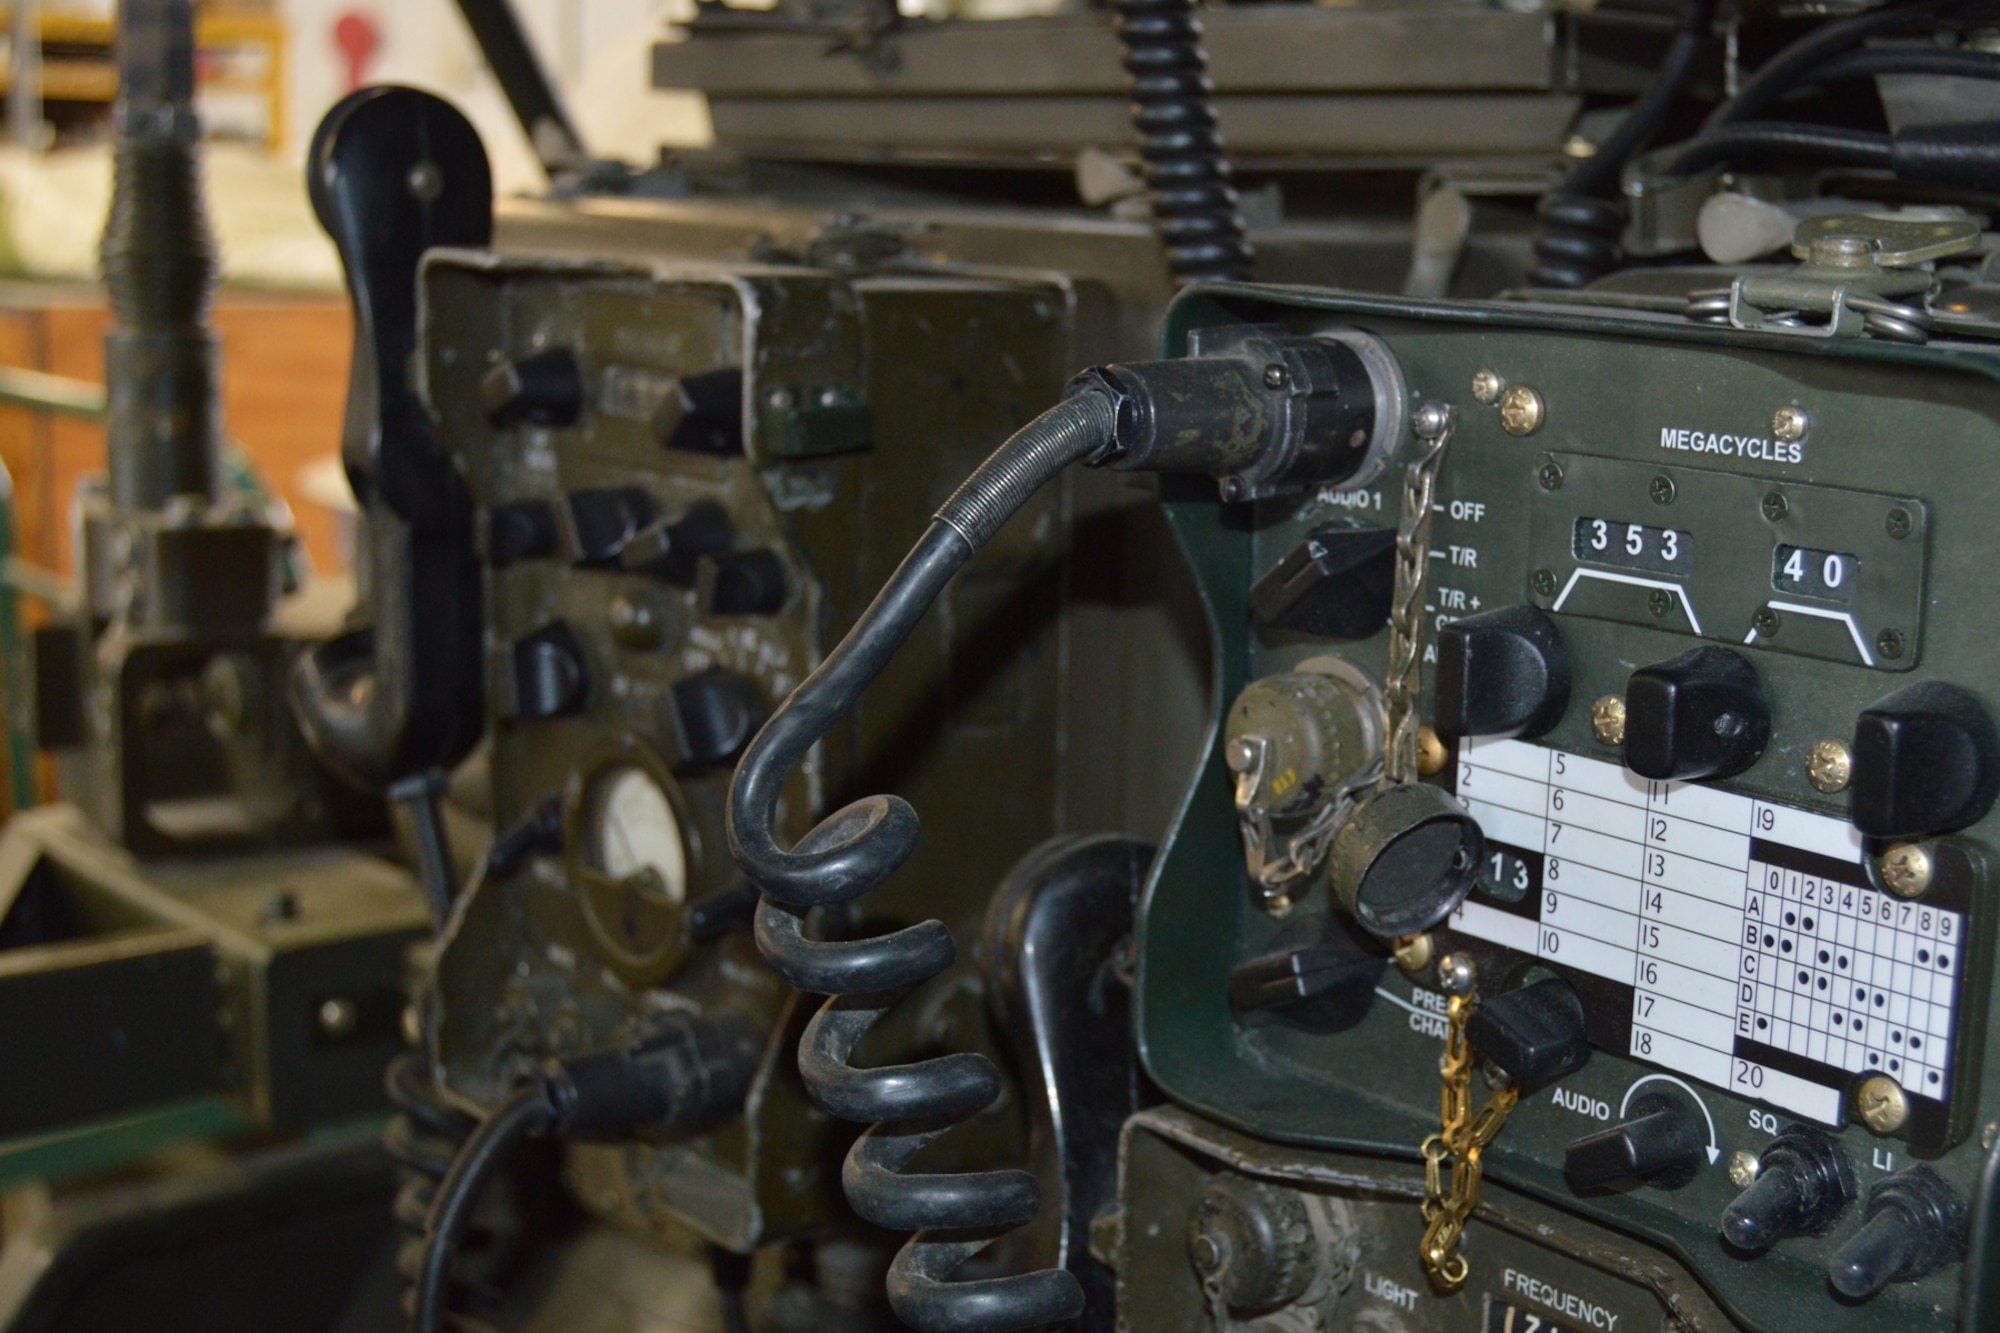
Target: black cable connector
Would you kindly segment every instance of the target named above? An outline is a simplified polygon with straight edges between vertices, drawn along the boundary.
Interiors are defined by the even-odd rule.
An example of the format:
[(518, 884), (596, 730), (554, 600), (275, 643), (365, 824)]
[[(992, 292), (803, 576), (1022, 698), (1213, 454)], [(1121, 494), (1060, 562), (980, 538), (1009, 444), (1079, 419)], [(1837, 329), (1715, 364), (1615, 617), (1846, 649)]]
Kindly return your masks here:
[(538, 1137), (595, 1138), (621, 1134), (663, 1135), (698, 1132), (734, 1115), (742, 1103), (759, 1062), (762, 1046), (752, 1025), (732, 1015), (669, 1014), (654, 1020), (644, 1034), (616, 1047), (562, 1061), (550, 1061), (526, 1081), (467, 1138), (434, 1195), (413, 1295), (412, 1333), (438, 1333), (444, 1327), (450, 1265), (485, 1186), (521, 1144)]
[(1725, 126), (1681, 145), (1665, 168), (1665, 175), (1688, 176), (1712, 168), (1775, 160), (1804, 161), (1825, 165), (1888, 171), (1904, 182), (1986, 193), (2000, 193), (2000, 122), (1917, 125), (1891, 135), (1782, 122), (1750, 122)]

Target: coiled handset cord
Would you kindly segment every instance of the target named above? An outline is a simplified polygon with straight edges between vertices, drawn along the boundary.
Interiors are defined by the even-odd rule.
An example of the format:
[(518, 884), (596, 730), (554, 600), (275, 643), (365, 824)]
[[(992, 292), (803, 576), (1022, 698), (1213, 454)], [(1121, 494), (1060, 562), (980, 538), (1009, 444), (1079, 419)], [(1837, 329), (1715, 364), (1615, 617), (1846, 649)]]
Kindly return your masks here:
[(1002, 1231), (1031, 1220), (1040, 1202), (1034, 1177), (1020, 1169), (944, 1175), (900, 1175), (915, 1155), (954, 1125), (992, 1104), (1002, 1092), (999, 1072), (983, 1054), (956, 1053), (899, 1066), (856, 1070), (847, 1061), (862, 1036), (892, 1007), (896, 993), (951, 967), (958, 952), (946, 925), (933, 919), (868, 940), (828, 942), (808, 939), (801, 928), (809, 911), (855, 900), (895, 873), (916, 846), (920, 823), (910, 804), (895, 796), (866, 797), (831, 814), (788, 851), (775, 840), (776, 807), (788, 776), (876, 678), (954, 575), (1031, 496), (1073, 462), (1092, 460), (1112, 448), (1119, 414), (1110, 395), (1085, 386), (1016, 433), (959, 488), (843, 640), (767, 722), (738, 766), (728, 808), (728, 834), (733, 856), (764, 895), (755, 924), (758, 945), (779, 976), (800, 990), (830, 996), (801, 1038), (800, 1072), (816, 1104), (838, 1118), (872, 1125), (850, 1150), (842, 1176), (848, 1199), (862, 1218), (889, 1229), (917, 1232), (895, 1257), (888, 1279), (888, 1297), (898, 1317), (920, 1333), (1000, 1333), (1073, 1319), (1083, 1311), (1083, 1293), (1073, 1274), (1057, 1269), (955, 1283), (949, 1275)]

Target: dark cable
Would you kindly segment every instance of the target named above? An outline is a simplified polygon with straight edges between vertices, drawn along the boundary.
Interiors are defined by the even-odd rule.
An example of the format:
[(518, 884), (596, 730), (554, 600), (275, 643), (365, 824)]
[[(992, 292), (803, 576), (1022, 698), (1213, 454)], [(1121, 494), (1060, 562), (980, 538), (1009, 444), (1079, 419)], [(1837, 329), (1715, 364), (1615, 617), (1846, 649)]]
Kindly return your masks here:
[(1692, 75), (1697, 61), (1710, 39), (1717, 0), (1692, 0), (1685, 8), (1675, 37), (1651, 86), (1594, 154), (1577, 165), (1561, 187), (1541, 201), (1534, 247), (1535, 260), (1527, 277), (1533, 286), (1549, 288), (1580, 288), (1619, 267), (1624, 260), (1620, 241), (1627, 218), (1627, 208), (1620, 189), (1622, 172), (1629, 159), (1653, 139)]
[(1777, 158), (1807, 161), (1822, 165), (1892, 170), (1892, 139), (1886, 134), (1783, 122), (1754, 122), (1730, 125), (1704, 134), (1678, 147), (1663, 169), (1666, 175), (1688, 176), (1713, 167)]
[(1175, 283), (1248, 279), (1253, 257), (1221, 137), (1194, 0), (1115, 0), (1116, 28), (1131, 81), (1132, 115), (1145, 177), (1151, 196), (1154, 227), (1165, 248)]
[(920, 822), (909, 804), (896, 796), (870, 796), (831, 814), (789, 850), (779, 846), (774, 831), (777, 803), (788, 776), (812, 748), (857, 702), (955, 574), (1028, 498), (1072, 462), (1100, 458), (1111, 445), (1120, 422), (1110, 394), (1095, 388), (1080, 391), (1017, 432), (958, 489), (849, 633), (760, 730), (737, 769), (727, 810), (732, 855), (765, 897), (757, 916), (757, 940), (766, 959), (788, 984), (830, 997), (801, 1038), (800, 1073), (816, 1104), (837, 1118), (871, 1124), (848, 1155), (842, 1178), (849, 1202), (864, 1219), (893, 1230), (916, 1231), (892, 1262), (887, 1291), (896, 1316), (919, 1333), (1001, 1333), (1073, 1319), (1082, 1312), (1083, 1290), (1069, 1271), (1054, 1269), (972, 1281), (951, 1281), (953, 1270), (992, 1241), (995, 1231), (1030, 1221), (1040, 1201), (1033, 1175), (1017, 1170), (941, 1175), (900, 1174), (922, 1148), (1000, 1096), (999, 1072), (984, 1055), (958, 1052), (901, 1066), (859, 1070), (847, 1060), (865, 1033), (893, 1006), (894, 993), (935, 976), (956, 961), (956, 945), (937, 919), (858, 941), (814, 941), (803, 935), (803, 918), (813, 909), (857, 900), (900, 867), (916, 846)]
[(555, 1119), (542, 1084), (538, 1079), (514, 1093), (465, 1142), (436, 1191), (432, 1205), (415, 1288), (411, 1333), (439, 1333), (443, 1326), (451, 1260), (464, 1235), (474, 1207), (487, 1182), (520, 1143), (546, 1130)]
[(1909, 48), (1860, 50), (1837, 57), (1816, 68), (1786, 91), (1790, 93), (1881, 75), (1915, 75), (2000, 80), (2000, 57), (1980, 52)]
[(1947, 12), (1988, 7), (1951, 0), (1920, 0), (1907, 4), (1892, 4), (1843, 20), (1831, 22), (1792, 43), (1762, 65), (1734, 96), (1714, 109), (1703, 124), (1701, 138), (1724, 126), (1750, 119), (1764, 111), (1823, 62), (1863, 44), (1867, 39), (1930, 24)]

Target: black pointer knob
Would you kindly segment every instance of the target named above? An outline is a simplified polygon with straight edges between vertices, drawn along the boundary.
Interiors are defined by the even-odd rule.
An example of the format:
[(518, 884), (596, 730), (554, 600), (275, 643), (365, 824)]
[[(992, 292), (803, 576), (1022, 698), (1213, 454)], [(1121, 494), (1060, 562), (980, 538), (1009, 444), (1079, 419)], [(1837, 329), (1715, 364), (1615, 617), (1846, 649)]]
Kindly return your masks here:
[(1859, 714), (1853, 749), (1853, 822), (1867, 836), (1904, 838), (1959, 830), (1983, 818), (2000, 792), (2000, 734), (1982, 705), (1966, 690), (1941, 682), (1921, 682), (1892, 693)]
[(1330, 913), (1316, 913), (1288, 923), (1261, 954), (1236, 965), (1229, 976), (1229, 999), (1240, 1023), (1278, 1022), (1319, 1035), (1349, 1030), (1366, 1016), (1388, 961), (1385, 952), (1365, 945), (1351, 922)]
[(1379, 630), (1387, 620), (1394, 581), (1395, 533), (1391, 529), (1328, 527), (1310, 533), (1254, 583), (1249, 594), (1251, 611), (1261, 627), (1344, 641), (1365, 638)]
[(1467, 1022), (1466, 1037), (1474, 1050), (1510, 1076), (1526, 1095), (1582, 1068), (1590, 1053), (1583, 1005), (1567, 981), (1549, 977), (1481, 1002)]
[(1634, 1098), (1628, 1110), (1632, 1118), (1609, 1130), (1574, 1141), (1566, 1151), (1565, 1170), (1571, 1186), (1580, 1193), (1646, 1184), (1667, 1190), (1678, 1189), (1692, 1181), (1702, 1165), (1707, 1149), (1702, 1120), (1684, 1098), (1664, 1090), (1649, 1091)]
[(1561, 720), (1570, 698), (1570, 660), (1561, 632), (1550, 617), (1531, 606), (1517, 605), (1484, 612), (1452, 622), (1439, 630), (1436, 687), (1436, 724), (1445, 735), (1468, 737), (1536, 737), (1547, 733)]
[(681, 587), (695, 586), (701, 557), (718, 556), (729, 549), (734, 532), (727, 512), (719, 502), (699, 499), (673, 520), (660, 519), (639, 530), (618, 554), (619, 564), (626, 570), (648, 574)]
[(781, 610), (787, 598), (788, 588), (784, 564), (774, 551), (761, 549), (725, 555), (717, 559), (707, 598), (707, 610), (714, 615), (769, 615)]
[(587, 699), (589, 682), (586, 652), (570, 626), (558, 620), (516, 641), (505, 652), (497, 691), (500, 714), (513, 721), (537, 721), (583, 710)]
[(682, 760), (686, 765), (699, 766), (721, 762), (742, 749), (765, 720), (765, 707), (756, 686), (749, 678), (718, 665), (675, 683), (671, 693), (671, 717), (680, 745)]
[(1632, 673), (1627, 685), (1624, 761), (1633, 772), (1650, 779), (1692, 781), (1725, 778), (1744, 772), (1760, 758), (1770, 734), (1769, 700), (1753, 666), (1741, 655), (1727, 648), (1701, 647)]
[(1828, 1270), (1830, 1284), (1843, 1295), (1857, 1300), (1872, 1296), (1891, 1281), (1917, 1280), (1963, 1258), (1966, 1249), (1967, 1209), (1963, 1199), (1931, 1168), (1921, 1164), (1877, 1182), (1870, 1192), (1865, 1226), (1834, 1255)]
[(565, 348), (552, 348), (515, 360), (504, 360), (481, 378), (480, 401), (490, 423), (500, 428), (525, 422), (533, 425), (559, 427), (573, 425), (581, 416), (585, 393), (583, 375), (575, 354)]
[(1783, 1130), (1761, 1154), (1758, 1177), (1725, 1210), (1720, 1228), (1726, 1240), (1741, 1251), (1758, 1252), (1787, 1237), (1822, 1234), (1855, 1196), (1856, 1186), (1852, 1168), (1837, 1142), (1823, 1131), (1795, 1123)]

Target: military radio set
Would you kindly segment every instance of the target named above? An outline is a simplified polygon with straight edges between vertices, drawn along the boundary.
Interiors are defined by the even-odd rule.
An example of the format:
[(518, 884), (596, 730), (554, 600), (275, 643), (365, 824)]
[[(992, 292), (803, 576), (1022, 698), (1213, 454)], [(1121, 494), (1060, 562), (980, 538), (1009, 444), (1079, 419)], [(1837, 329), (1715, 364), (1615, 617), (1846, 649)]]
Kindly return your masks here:
[[(341, 252), (357, 323), (344, 461), (362, 507), (362, 601), (341, 635), (281, 640), (247, 587), (229, 614), (162, 592), (224, 541), (263, 551), (269, 530), (178, 498), (209, 485), (199, 449), (117, 448), (88, 615), (44, 637), (43, 732), (110, 812), (35, 811), (13, 827), (119, 842), (138, 858), (217, 801), (130, 793), (169, 731), (133, 712), (203, 703), (205, 764), (255, 792), (243, 734), (302, 773), (243, 846), (389, 805), (429, 913), (382, 928), (408, 993), (386, 1147), (401, 1170), (390, 1326), (509, 1330), (584, 1318), (576, 1290), (523, 1275), (611, 1234), (637, 1273), (700, 1256), (727, 1328), (986, 1333), (1661, 1333), (2000, 1328), (2000, 1093), (1985, 1083), (2000, 867), (2000, 689), (1987, 619), (2000, 459), (2000, 10), (1985, 3), (1225, 6), (1118, 0), (1109, 12), (931, 23), (876, 5), (704, 6), (654, 57), (655, 84), (707, 93), (717, 145), (640, 171), (588, 157), (505, 4), (461, 5), (558, 189), (495, 205), (477, 133), (443, 100), (408, 88), (363, 88), (322, 124), (308, 164), (313, 205)], [(199, 380), (200, 320), (174, 306), (126, 358)], [(161, 638), (191, 686), (123, 689)]]

